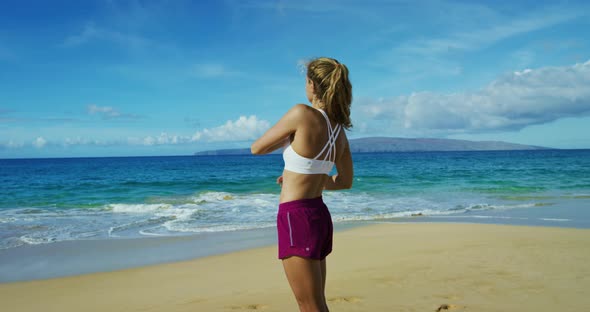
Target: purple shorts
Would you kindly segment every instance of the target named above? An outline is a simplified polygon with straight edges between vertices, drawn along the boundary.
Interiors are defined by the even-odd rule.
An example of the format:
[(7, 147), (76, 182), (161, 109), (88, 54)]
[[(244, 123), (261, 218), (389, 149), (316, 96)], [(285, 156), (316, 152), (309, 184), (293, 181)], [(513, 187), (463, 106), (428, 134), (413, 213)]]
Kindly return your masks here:
[(277, 218), (278, 248), (278, 258), (282, 259), (292, 256), (299, 256), (313, 259), (322, 260), (332, 251), (332, 244), (333, 226), (331, 216), (327, 207), (320, 196), (316, 198), (303, 199), (280, 203)]

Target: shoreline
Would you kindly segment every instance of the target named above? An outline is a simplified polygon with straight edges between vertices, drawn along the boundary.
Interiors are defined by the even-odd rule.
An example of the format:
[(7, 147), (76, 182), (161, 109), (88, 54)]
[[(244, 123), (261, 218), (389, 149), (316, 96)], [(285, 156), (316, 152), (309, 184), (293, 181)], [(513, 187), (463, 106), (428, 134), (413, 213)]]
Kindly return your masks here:
[[(220, 232), (208, 232), (189, 235), (169, 236), (151, 236), (135, 238), (112, 238), (108, 239), (63, 241), (47, 244), (27, 245), (0, 250), (0, 284), (6, 283), (56, 278), (112, 271), (198, 259), (210, 256), (226, 254), (250, 249), (276, 245), (276, 227)], [(579, 212), (580, 206), (571, 200), (568, 205), (561, 205), (557, 210), (555, 206), (537, 207), (533, 209), (489, 210), (448, 215), (423, 215), (374, 220), (334, 221), (335, 232), (353, 228), (385, 223), (401, 224), (410, 223), (447, 223), (504, 225), (585, 229), (590, 229), (590, 217), (577, 220), (572, 220)]]
[[(0, 250), (0, 284), (5, 283), (40, 280), (114, 271), (126, 269), (184, 261), (248, 250), (276, 244), (276, 227), (221, 232), (201, 233), (190, 235), (157, 237), (151, 236), (135, 238), (118, 238), (90, 240), (74, 240), (35, 245), (26, 245), (13, 248)], [(335, 224), (335, 231), (340, 231), (355, 227), (366, 226), (366, 222), (344, 222)]]
[[(330, 308), (336, 311), (432, 311), (444, 304), (456, 311), (581, 311), (590, 304), (590, 230), (570, 228), (456, 223), (439, 223), (402, 222), (374, 224), (335, 232), (334, 251), (328, 258), (327, 300)], [(139, 311), (224, 311), (247, 310), (282, 311), (296, 310), (296, 305), (276, 254), (276, 246), (267, 246), (179, 262), (151, 265), (115, 271), (41, 280), (0, 284), (0, 299), (6, 309), (13, 311)]]

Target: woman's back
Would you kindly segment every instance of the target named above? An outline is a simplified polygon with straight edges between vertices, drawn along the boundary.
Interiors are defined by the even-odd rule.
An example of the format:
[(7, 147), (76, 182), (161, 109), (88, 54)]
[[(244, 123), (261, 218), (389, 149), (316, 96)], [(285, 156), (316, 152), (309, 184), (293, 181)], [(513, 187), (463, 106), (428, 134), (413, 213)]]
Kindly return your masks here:
[[(297, 130), (291, 135), (290, 139), (291, 149), (290, 153), (295, 153), (294, 157), (305, 158), (310, 160), (315, 158), (318, 163), (323, 160), (332, 161), (337, 164), (340, 157), (344, 152), (348, 152), (348, 143), (344, 131), (339, 131), (340, 126), (331, 119), (329, 126), (326, 119), (319, 110), (300, 103), (297, 108), (301, 111), (298, 115)], [(329, 176), (323, 173), (302, 173), (290, 171), (288, 165), (283, 172), (283, 183), (279, 202), (283, 202), (306, 198), (312, 198), (321, 196), (325, 184)], [(330, 141), (330, 134), (335, 142)], [(287, 165), (288, 160), (286, 157), (285, 161)]]

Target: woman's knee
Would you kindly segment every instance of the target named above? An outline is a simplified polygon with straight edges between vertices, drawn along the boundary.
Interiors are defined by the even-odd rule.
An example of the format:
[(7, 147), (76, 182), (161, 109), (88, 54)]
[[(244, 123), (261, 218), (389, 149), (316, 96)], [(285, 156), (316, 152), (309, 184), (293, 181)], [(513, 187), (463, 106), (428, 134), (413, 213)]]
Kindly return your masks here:
[(302, 291), (294, 294), (299, 307), (301, 311), (311, 311), (315, 312), (319, 311), (322, 312), (326, 311), (326, 305), (324, 297), (322, 293), (316, 292), (311, 293), (308, 291)]
[(324, 297), (322, 272), (319, 261), (298, 257), (292, 257), (283, 260), (284, 269), (300, 309), (300, 311), (319, 311), (323, 312), (326, 311)]

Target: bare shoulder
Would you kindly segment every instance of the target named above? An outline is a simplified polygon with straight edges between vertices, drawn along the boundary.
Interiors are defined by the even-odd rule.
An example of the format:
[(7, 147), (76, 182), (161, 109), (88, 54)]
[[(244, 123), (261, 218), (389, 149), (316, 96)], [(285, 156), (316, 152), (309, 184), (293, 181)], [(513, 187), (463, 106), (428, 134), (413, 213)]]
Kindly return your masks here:
[(302, 115), (313, 114), (314, 108), (310, 106), (305, 104), (299, 103), (300, 104), (295, 104), (291, 109), (297, 112)]
[(304, 104), (296, 104), (290, 108), (286, 115), (290, 117), (292, 119), (303, 119), (307, 112), (308, 106)]
[(306, 112), (308, 111), (310, 107), (308, 105), (300, 103), (296, 104), (291, 108), (292, 111), (301, 113)]
[(341, 132), (340, 130), (340, 134), (338, 138), (340, 146), (341, 146), (345, 149), (349, 149), (349, 142), (346, 133), (346, 132), (343, 127)]

